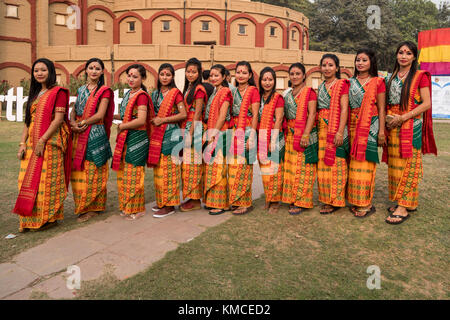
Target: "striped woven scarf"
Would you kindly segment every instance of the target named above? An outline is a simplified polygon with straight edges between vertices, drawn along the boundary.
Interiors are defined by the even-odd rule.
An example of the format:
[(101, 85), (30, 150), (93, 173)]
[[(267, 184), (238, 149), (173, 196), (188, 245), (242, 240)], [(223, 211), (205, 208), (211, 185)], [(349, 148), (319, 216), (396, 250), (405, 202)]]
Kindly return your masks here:
[(330, 166), (334, 165), (336, 156), (336, 147), (334, 143), (335, 136), (338, 130), (340, 124), (341, 106), (340, 100), (341, 100), (342, 91), (345, 85), (349, 85), (349, 81), (345, 79), (339, 79), (333, 87), (330, 96), (331, 96), (330, 105), (327, 137), (326, 144), (325, 152), (324, 161), (326, 165)]

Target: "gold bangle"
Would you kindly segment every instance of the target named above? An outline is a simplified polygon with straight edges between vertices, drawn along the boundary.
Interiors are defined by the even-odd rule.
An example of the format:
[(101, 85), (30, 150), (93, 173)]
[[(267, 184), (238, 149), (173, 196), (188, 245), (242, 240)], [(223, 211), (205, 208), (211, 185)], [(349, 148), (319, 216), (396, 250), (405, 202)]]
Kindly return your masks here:
[(19, 146), (26, 145), (26, 142), (21, 142), (20, 141)]
[(340, 136), (342, 137), (343, 135), (337, 132), (335, 135)]
[(302, 138), (309, 138), (309, 135), (302, 135)]
[(82, 120), (80, 124), (83, 126), (85, 126), (86, 122), (86, 120)]

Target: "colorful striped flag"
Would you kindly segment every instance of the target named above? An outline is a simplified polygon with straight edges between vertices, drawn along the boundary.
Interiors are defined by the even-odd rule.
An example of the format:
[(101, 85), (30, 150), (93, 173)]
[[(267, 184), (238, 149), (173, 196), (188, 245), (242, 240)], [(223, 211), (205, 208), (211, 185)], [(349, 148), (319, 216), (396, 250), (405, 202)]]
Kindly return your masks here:
[(419, 57), (420, 69), (429, 71), (431, 75), (440, 76), (450, 75), (450, 28), (444, 28), (442, 29), (438, 29), (423, 31), (419, 33), (418, 46), (420, 53)]

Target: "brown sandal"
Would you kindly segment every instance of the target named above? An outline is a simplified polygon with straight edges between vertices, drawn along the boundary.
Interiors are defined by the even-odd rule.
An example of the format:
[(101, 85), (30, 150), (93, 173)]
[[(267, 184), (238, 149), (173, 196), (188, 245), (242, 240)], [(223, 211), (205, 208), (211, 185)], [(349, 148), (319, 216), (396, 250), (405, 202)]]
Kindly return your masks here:
[(251, 206), (246, 208), (245, 207), (241, 208), (237, 208), (236, 210), (231, 213), (234, 215), (244, 215), (252, 211), (253, 209), (253, 207)]
[(274, 202), (270, 204), (269, 209), (269, 213), (273, 214), (274, 213), (278, 212), (280, 204), (278, 202)]
[[(366, 209), (361, 209), (354, 207), (351, 209), (353, 213), (353, 215), (357, 218), (365, 218), (371, 215), (376, 212), (376, 210), (375, 206), (372, 205), (370, 208)], [(363, 215), (359, 215), (356, 213), (364, 213)]]
[(97, 213), (95, 212), (89, 211), (91, 212), (83, 213), (85, 214), (80, 214), (78, 218), (77, 217), (77, 222), (81, 223), (86, 222), (92, 218), (92, 217), (97, 216)]
[[(340, 209), (340, 207), (335, 207), (331, 205), (324, 205), (321, 208), (321, 209), (319, 213), (323, 215), (326, 215), (331, 214), (336, 211)], [(321, 211), (328, 208), (327, 207), (327, 206), (332, 210), (330, 211)]]

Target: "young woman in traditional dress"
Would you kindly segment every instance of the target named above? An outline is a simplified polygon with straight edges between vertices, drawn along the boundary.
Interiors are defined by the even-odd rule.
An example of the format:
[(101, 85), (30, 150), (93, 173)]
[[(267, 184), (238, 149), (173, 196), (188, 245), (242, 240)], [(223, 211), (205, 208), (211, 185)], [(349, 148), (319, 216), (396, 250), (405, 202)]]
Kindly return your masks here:
[(25, 125), (22, 132), (21, 141), (19, 145), (18, 157), (21, 161), (18, 181), (19, 193), (13, 212), (20, 215), (20, 223), (19, 232), (43, 230), (57, 224), (57, 220), (63, 220), (63, 203), (66, 197), (70, 177), (72, 141), (68, 116), (68, 108), (69, 94), (68, 90), (56, 85), (56, 75), (54, 63), (44, 57), (33, 62), (30, 91), (26, 107)]
[(205, 144), (204, 157), (205, 162), (204, 167), (204, 205), (210, 209), (209, 214), (214, 215), (219, 215), (229, 210), (226, 153), (228, 149), (227, 136), (227, 132), (231, 118), (230, 115), (230, 107), (232, 103), (232, 95), (226, 79), (225, 66), (218, 64), (212, 67), (210, 71), (210, 78), (211, 84), (215, 86), (215, 90), (208, 100), (204, 115), (204, 120), (206, 124)]
[(422, 154), (430, 153), (437, 154), (437, 150), (432, 129), (431, 92), (431, 77), (429, 72), (417, 69), (418, 64), (417, 47), (414, 43), (407, 41), (400, 44), (396, 51), (396, 60), (392, 76), (388, 77), (386, 86), (387, 98), (387, 125), (388, 132), (387, 145), (384, 149), (383, 160), (388, 163), (389, 194), (389, 200), (397, 202), (397, 205), (389, 208), (389, 215), (385, 221), (390, 224), (399, 224), (409, 218), (409, 212), (417, 211), (418, 203), (418, 184), (422, 177)]
[(340, 69), (339, 60), (337, 56), (333, 54), (325, 54), (320, 61), (321, 71), (326, 80), (319, 86), (318, 93), (318, 126), (319, 142), (318, 181), (319, 201), (325, 204), (320, 209), (320, 214), (330, 214), (337, 210), (341, 207), (345, 207), (345, 195), (348, 171), (346, 158), (349, 150), (347, 125), (349, 81), (345, 79), (340, 79)]
[(350, 80), (349, 100), (350, 110), (349, 124), (350, 150), (347, 196), (347, 201), (352, 205), (351, 210), (355, 217), (361, 218), (366, 217), (375, 212), (375, 208), (372, 204), (375, 185), (376, 164), (379, 163), (378, 154), (378, 146), (383, 146), (385, 143), (385, 83), (383, 78), (378, 77), (378, 73), (376, 57), (374, 51), (367, 49), (362, 49), (357, 51), (355, 62), (355, 75)]
[(271, 67), (266, 67), (260, 72), (259, 85), (259, 89), (261, 102), (258, 114), (258, 156), (266, 200), (265, 208), (271, 213), (275, 213), (278, 209), (282, 197), (283, 181), (283, 167), (285, 148), (285, 142), (283, 133), (284, 111), (284, 100), (281, 94), (277, 93), (275, 88), (276, 80), (276, 73)]
[(260, 101), (259, 93), (254, 80), (253, 73), (250, 63), (243, 61), (239, 61), (236, 66), (236, 74), (235, 78), (237, 87), (232, 91), (233, 97), (233, 102), (231, 111), (233, 128), (233, 140), (231, 144), (231, 158), (228, 163), (229, 204), (234, 208), (233, 215), (239, 215), (246, 214), (252, 210), (252, 191), (253, 169), (253, 162), (256, 161), (256, 156), (258, 116)]
[(112, 90), (105, 85), (104, 74), (104, 62), (96, 57), (86, 61), (85, 69), (87, 84), (80, 87), (77, 91), (77, 99), (70, 115), (73, 138), (73, 159), (71, 181), (75, 205), (75, 212), (78, 216), (78, 222), (84, 222), (106, 209), (108, 170), (107, 160), (112, 157), (112, 153), (109, 138), (114, 112), (114, 96)]
[(285, 117), (287, 121), (286, 138), (286, 148), (284, 164), (282, 201), (289, 204), (289, 214), (294, 215), (300, 214), (305, 209), (313, 208), (313, 188), (317, 173), (318, 151), (318, 136), (316, 116), (317, 114), (317, 95), (313, 88), (306, 86), (306, 73), (304, 65), (300, 63), (293, 63), (289, 69), (289, 78), (292, 87), (286, 90), (283, 94), (285, 102)]
[(181, 171), (178, 156), (178, 152), (173, 153), (174, 149), (182, 143), (183, 138), (180, 132), (180, 127), (178, 123), (186, 119), (187, 115), (183, 100), (183, 95), (177, 88), (174, 81), (175, 71), (171, 64), (165, 63), (159, 67), (157, 89), (152, 94), (152, 98), (154, 105), (155, 118), (151, 121), (154, 126), (150, 143), (150, 150), (149, 154), (150, 162), (154, 167), (154, 183), (156, 194), (156, 199), (157, 205), (151, 209), (156, 212), (152, 215), (157, 218), (163, 218), (175, 212), (174, 206), (180, 205)]
[(180, 206), (180, 211), (189, 211), (201, 208), (201, 199), (203, 195), (203, 173), (202, 154), (203, 114), (204, 106), (208, 100), (206, 91), (202, 84), (202, 66), (200, 61), (196, 58), (192, 58), (187, 61), (185, 68), (185, 83), (183, 91), (184, 97), (184, 102), (187, 112), (187, 118), (181, 123), (181, 128), (185, 130), (184, 134), (185, 140), (183, 153), (182, 174), (182, 186), (183, 199), (189, 199)]
[(112, 169), (117, 171), (117, 176), (119, 205), (121, 212), (121, 216), (128, 220), (134, 220), (142, 217), (145, 213), (145, 195), (144, 190), (145, 168), (149, 154), (149, 139), (151, 132), (151, 126), (150, 122), (153, 116), (153, 105), (146, 88), (143, 82), (146, 78), (146, 70), (141, 64), (133, 64), (127, 68), (126, 72), (127, 76), (127, 82), (131, 89), (124, 96), (119, 109), (119, 114), (114, 116), (115, 119), (123, 121), (118, 126), (117, 140), (112, 163)]

